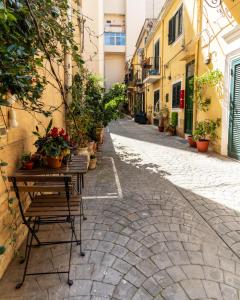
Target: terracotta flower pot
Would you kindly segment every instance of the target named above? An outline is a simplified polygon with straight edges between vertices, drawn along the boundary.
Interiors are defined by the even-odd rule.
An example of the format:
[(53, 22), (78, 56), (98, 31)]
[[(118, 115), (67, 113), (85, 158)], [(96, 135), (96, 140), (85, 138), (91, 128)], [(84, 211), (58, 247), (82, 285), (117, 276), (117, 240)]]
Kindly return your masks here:
[(25, 163), (24, 164), (24, 169), (28, 170), (32, 170), (33, 168), (34, 162), (30, 161)]
[(190, 135), (189, 137), (188, 135), (188, 142), (190, 146), (191, 147), (192, 147), (196, 148), (197, 146), (196, 141), (192, 138), (194, 137)]
[(96, 158), (94, 159), (90, 159), (89, 168), (91, 170), (95, 169), (96, 167), (97, 159)]
[(199, 152), (207, 152), (208, 150), (209, 144), (209, 140), (200, 140), (196, 142), (197, 146), (198, 153)]
[(158, 126), (159, 133), (160, 132), (164, 132), (164, 126)]
[(57, 169), (61, 168), (62, 164), (62, 158), (51, 157), (47, 157), (47, 163), (50, 168)]

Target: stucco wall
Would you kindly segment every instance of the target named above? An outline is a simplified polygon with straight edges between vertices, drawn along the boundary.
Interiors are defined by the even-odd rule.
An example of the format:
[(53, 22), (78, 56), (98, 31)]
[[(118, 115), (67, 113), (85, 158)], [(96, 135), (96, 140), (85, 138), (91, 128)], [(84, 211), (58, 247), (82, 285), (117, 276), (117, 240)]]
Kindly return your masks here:
[(104, 5), (103, 0), (82, 0), (82, 13), (86, 16), (84, 35), (84, 48), (83, 57), (85, 61), (86, 67), (92, 72), (102, 77), (104, 76), (104, 52), (103, 48), (104, 34)]
[[(15, 109), (19, 126), (17, 128), (9, 129), (6, 136), (0, 140), (0, 145), (2, 148), (0, 154), (0, 159), (8, 163), (8, 165), (5, 169), (7, 176), (11, 175), (19, 165), (19, 161), (23, 153), (30, 152), (34, 153), (36, 149), (33, 145), (36, 138), (31, 134), (37, 124), (40, 129), (47, 125), (50, 119), (35, 113), (30, 114), (20, 109), (22, 107), (16, 103), (14, 106), (18, 109)], [(19, 213), (17, 202), (18, 201), (14, 200), (14, 210), (16, 213), (16, 217), (13, 224), (12, 216), (8, 209), (7, 200), (4, 183), (1, 176), (0, 181), (0, 245), (5, 246), (6, 252), (0, 256), (0, 278), (1, 278), (12, 258), (14, 253), (22, 242), (26, 235), (26, 229), (21, 220)], [(60, 95), (54, 88), (48, 85), (43, 95), (42, 99), (47, 106), (59, 106), (62, 102)], [(58, 127), (65, 127), (64, 112), (61, 108), (60, 110), (53, 114), (53, 124)], [(8, 108), (2, 108), (3, 116), (0, 117), (0, 125), (4, 126), (4, 119), (8, 126)], [(10, 243), (13, 241), (13, 234), (16, 235), (16, 242), (13, 248)], [(17, 229), (13, 231), (8, 227), (12, 224), (16, 225)], [(63, 78), (63, 70), (60, 70), (61, 77)], [(48, 79), (51, 80), (50, 76)]]
[(105, 54), (105, 76), (106, 88), (108, 89), (115, 83), (122, 83), (124, 79), (125, 69), (125, 58), (124, 54), (119, 54), (107, 53), (109, 54)]
[(125, 13), (126, 6), (125, 1), (127, 0), (104, 0), (104, 13), (107, 14), (120, 14), (124, 15)]

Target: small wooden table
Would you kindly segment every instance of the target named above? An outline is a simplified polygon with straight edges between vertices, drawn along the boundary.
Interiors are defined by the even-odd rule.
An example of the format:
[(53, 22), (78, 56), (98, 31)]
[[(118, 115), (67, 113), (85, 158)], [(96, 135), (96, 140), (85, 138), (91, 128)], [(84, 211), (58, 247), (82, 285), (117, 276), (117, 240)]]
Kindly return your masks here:
[(38, 175), (55, 174), (72, 175), (76, 175), (77, 177), (77, 189), (78, 193), (82, 194), (82, 188), (84, 188), (84, 174), (86, 174), (88, 169), (88, 164), (87, 157), (85, 156), (72, 156), (71, 160), (65, 165), (62, 165), (62, 167), (58, 169), (55, 169), (47, 167), (48, 166), (35, 168), (31, 170), (22, 169), (18, 169), (15, 173), (15, 175)]

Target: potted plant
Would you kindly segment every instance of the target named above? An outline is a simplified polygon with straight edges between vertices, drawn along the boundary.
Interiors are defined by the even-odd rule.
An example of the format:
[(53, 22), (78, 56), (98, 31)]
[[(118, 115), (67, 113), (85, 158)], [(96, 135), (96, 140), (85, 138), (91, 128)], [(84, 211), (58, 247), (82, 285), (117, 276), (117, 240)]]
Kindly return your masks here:
[(95, 155), (91, 155), (90, 158), (89, 169), (92, 170), (96, 168), (97, 159)]
[(159, 116), (160, 114), (160, 122), (158, 127), (159, 131), (160, 132), (164, 132), (165, 124), (166, 120), (167, 120), (169, 115), (169, 111), (166, 105), (160, 110)]
[(34, 162), (31, 159), (31, 153), (24, 153), (23, 155), (22, 153), (21, 160), (21, 164), (23, 169), (25, 169), (29, 170), (33, 169)]
[(217, 121), (210, 120), (206, 120), (198, 122), (194, 131), (193, 137), (196, 142), (198, 151), (201, 152), (207, 152), (208, 150), (210, 140), (213, 141), (217, 138), (216, 129), (220, 126), (221, 120), (219, 119), (215, 120)]
[(196, 148), (197, 146), (196, 141), (194, 139), (193, 135), (189, 135), (187, 138), (188, 142), (190, 146), (191, 147), (192, 147)]
[(37, 148), (37, 152), (41, 154), (46, 157), (46, 161), (48, 166), (52, 168), (56, 169), (61, 167), (63, 158), (68, 155), (69, 155), (70, 151), (70, 144), (68, 134), (64, 132), (66, 131), (63, 129), (59, 129), (55, 127), (51, 129), (50, 130), (51, 126), (52, 123), (50, 122), (46, 131), (46, 135), (42, 136), (39, 134), (38, 127), (36, 132), (33, 134), (38, 135), (38, 139), (34, 144)]
[(178, 124), (178, 113), (176, 112), (172, 112), (171, 117), (171, 121), (167, 129), (168, 133), (173, 136), (174, 135), (176, 135), (176, 128)]
[(96, 134), (97, 142), (101, 144), (103, 144), (104, 134), (104, 127), (100, 124), (98, 124), (96, 128)]

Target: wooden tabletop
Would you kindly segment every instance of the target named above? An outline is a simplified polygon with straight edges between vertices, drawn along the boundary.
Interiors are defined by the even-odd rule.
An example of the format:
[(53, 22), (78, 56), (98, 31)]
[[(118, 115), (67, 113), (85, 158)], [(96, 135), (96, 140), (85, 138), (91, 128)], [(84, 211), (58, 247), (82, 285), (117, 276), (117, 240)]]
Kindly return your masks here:
[(41, 167), (33, 168), (32, 170), (20, 169), (17, 170), (14, 175), (36, 175), (57, 174), (67, 174), (71, 175), (76, 174), (84, 174), (86, 173), (88, 169), (88, 165), (87, 158), (86, 156), (72, 156), (72, 159), (65, 165), (63, 164), (61, 168), (57, 169), (50, 168), (46, 166), (45, 167)]

